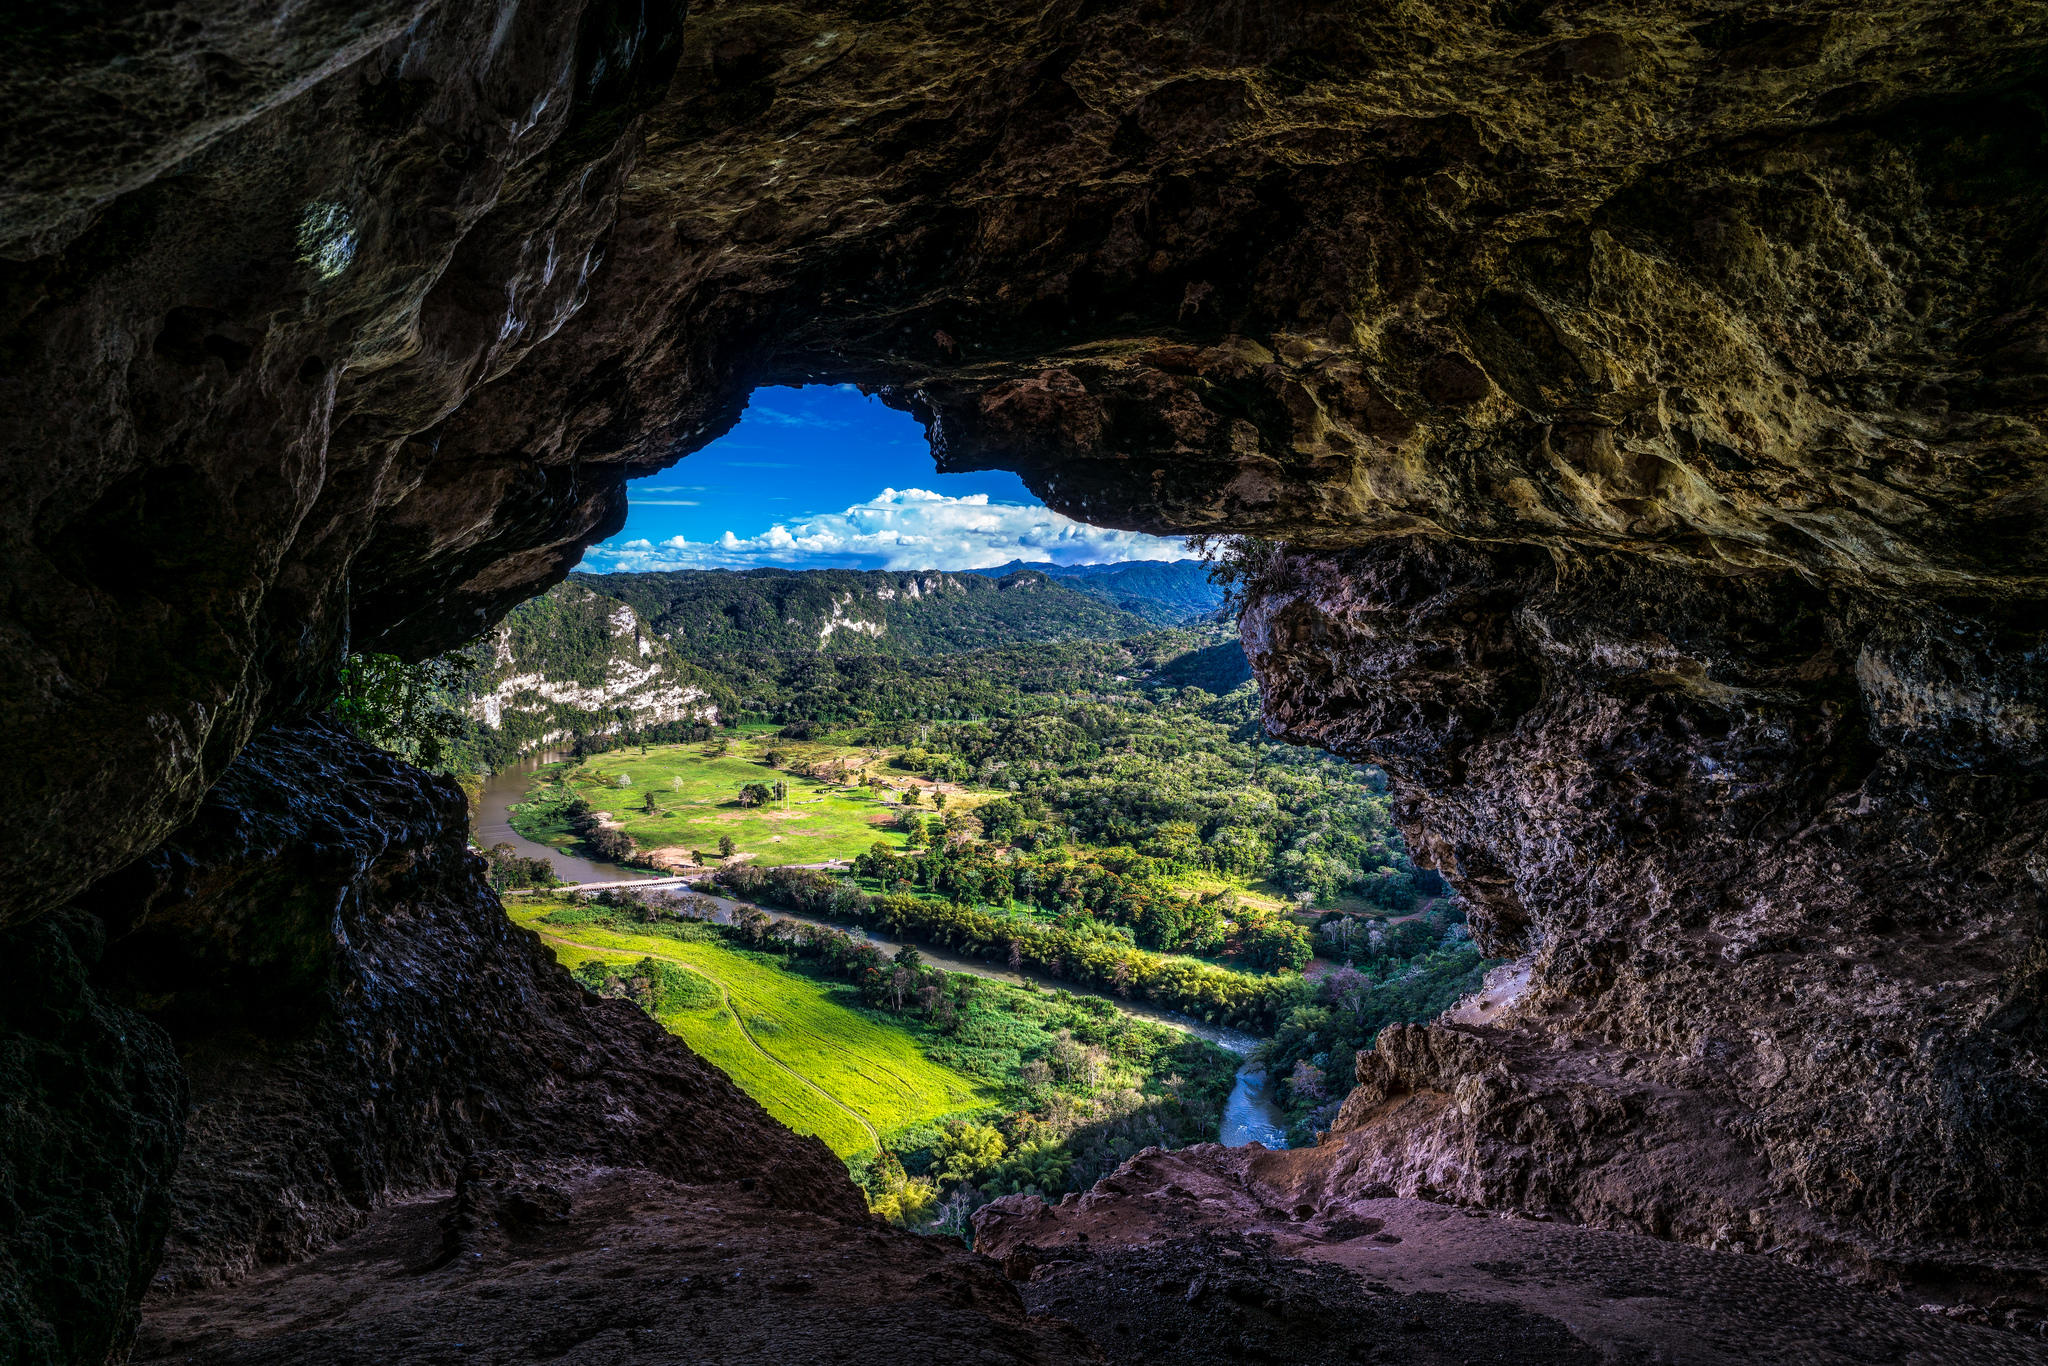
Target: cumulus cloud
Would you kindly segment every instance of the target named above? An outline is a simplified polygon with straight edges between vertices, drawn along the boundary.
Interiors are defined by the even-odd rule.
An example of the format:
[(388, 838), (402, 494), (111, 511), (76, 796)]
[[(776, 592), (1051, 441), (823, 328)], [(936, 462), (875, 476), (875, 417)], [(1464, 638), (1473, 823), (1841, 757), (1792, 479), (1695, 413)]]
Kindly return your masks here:
[(641, 539), (592, 547), (585, 568), (634, 572), (690, 568), (839, 567), (963, 570), (993, 566), (1013, 560), (1064, 565), (1149, 559), (1178, 560), (1196, 557), (1184, 541), (1088, 526), (1043, 507), (990, 502), (986, 494), (953, 497), (918, 489), (891, 489), (842, 511), (775, 525), (759, 535), (741, 537), (728, 530), (715, 541), (689, 541), (679, 535), (656, 543)]

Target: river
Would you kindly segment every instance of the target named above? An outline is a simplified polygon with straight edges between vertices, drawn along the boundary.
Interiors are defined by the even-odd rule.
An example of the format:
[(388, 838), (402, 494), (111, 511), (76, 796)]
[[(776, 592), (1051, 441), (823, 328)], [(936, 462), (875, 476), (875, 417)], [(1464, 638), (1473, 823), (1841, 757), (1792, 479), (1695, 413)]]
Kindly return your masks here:
[[(578, 857), (524, 837), (511, 827), (508, 808), (523, 801), (534, 773), (544, 765), (568, 756), (542, 753), (491, 775), (482, 789), (476, 836), (480, 848), (508, 842), (523, 856), (547, 858), (564, 881), (574, 883), (629, 881), (649, 878), (647, 871)], [(1240, 1056), (1248, 1055), (1258, 1040), (1242, 1031), (1207, 1023), (1145, 1003), (1117, 998), (1035, 972), (1016, 970), (967, 958), (936, 946), (918, 943), (917, 950), (933, 967), (1018, 984), (1028, 981), (1040, 987), (1102, 996), (1126, 1012), (1186, 1031)], [(1269, 1096), (1267, 1074), (1248, 1060), (1239, 1070), (1225, 1107), (1218, 1141), (1229, 1147), (1257, 1142), (1274, 1149), (1285, 1148), (1285, 1117)], [(863, 927), (770, 907), (759, 907), (774, 919), (824, 926), (859, 935), (891, 955), (901, 946)], [(747, 905), (724, 897), (706, 895), (727, 920)]]
[(478, 847), (487, 849), (503, 842), (512, 845), (521, 856), (545, 858), (552, 864), (558, 877), (569, 883), (619, 881), (648, 878), (647, 871), (579, 857), (529, 839), (516, 831), (510, 823), (509, 809), (525, 799), (534, 773), (546, 764), (570, 757), (564, 753), (544, 753), (530, 756), (487, 777), (482, 789), (476, 825)]

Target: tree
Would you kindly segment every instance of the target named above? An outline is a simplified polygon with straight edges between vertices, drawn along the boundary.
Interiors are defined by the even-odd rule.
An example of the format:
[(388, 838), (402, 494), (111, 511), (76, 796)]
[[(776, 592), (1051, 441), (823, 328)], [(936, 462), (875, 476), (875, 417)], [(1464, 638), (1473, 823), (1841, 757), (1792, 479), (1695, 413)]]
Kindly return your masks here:
[(784, 761), (785, 755), (780, 749), (769, 749), (765, 754), (764, 758), (767, 765), (772, 768), (780, 768)]
[(648, 813), (654, 813), (659, 810), (656, 792), (651, 788), (646, 791), (643, 807)]
[(337, 717), (360, 737), (408, 761), (429, 768), (440, 768), (451, 756), (452, 742), (464, 733), (465, 723), (460, 695), (466, 684), (488, 666), (482, 657), (464, 653), (455, 653), (411, 665), (389, 654), (350, 654), (343, 663), (333, 709)]
[(744, 785), (740, 790), (737, 802), (743, 807), (755, 807), (763, 805), (774, 799), (775, 795), (774, 789), (768, 784), (756, 782)]
[(920, 793), (916, 788), (912, 787), (904, 790), (901, 795), (900, 800), (902, 805), (915, 807), (920, 803)]
[(609, 861), (622, 862), (632, 859), (637, 851), (632, 839), (624, 831), (613, 828), (599, 828), (585, 837), (586, 843), (599, 858)]
[(1319, 1102), (1327, 1098), (1325, 1074), (1321, 1069), (1304, 1059), (1297, 1061), (1287, 1080), (1288, 1089), (1301, 1101)]
[(940, 810), (943, 810), (947, 803), (948, 797), (944, 790), (935, 789), (933, 793), (933, 802), (935, 807)]
[(731, 835), (721, 835), (718, 844), (719, 853), (722, 858), (730, 858), (735, 852), (735, 841)]
[(935, 1173), (941, 1182), (958, 1182), (971, 1181), (995, 1167), (1002, 1161), (1007, 1146), (995, 1126), (957, 1119), (950, 1122), (941, 1137), (934, 1158)]

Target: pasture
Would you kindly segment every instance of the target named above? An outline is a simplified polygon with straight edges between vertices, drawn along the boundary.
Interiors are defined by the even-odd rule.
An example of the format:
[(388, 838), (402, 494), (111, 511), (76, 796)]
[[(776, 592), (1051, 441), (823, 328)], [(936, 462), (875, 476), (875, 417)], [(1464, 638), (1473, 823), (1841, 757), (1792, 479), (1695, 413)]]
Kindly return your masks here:
[(660, 1021), (794, 1131), (819, 1137), (841, 1157), (872, 1152), (892, 1135), (948, 1116), (986, 1110), (996, 1099), (987, 1084), (928, 1059), (914, 1037), (839, 1003), (834, 985), (780, 969), (773, 959), (730, 947), (707, 934), (701, 939), (594, 924), (561, 925), (543, 920), (563, 904), (554, 898), (538, 897), (507, 905), (514, 922), (538, 932), (567, 967), (595, 959), (626, 966), (651, 955), (706, 977), (718, 994), (699, 1007), (666, 1011)]

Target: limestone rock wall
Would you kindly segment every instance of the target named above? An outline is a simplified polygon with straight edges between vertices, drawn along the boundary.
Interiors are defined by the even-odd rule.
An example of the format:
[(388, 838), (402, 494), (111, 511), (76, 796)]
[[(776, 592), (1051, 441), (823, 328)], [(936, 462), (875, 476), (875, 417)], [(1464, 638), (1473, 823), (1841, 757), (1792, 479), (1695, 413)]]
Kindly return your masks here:
[[(2048, 1223), (2048, 1092), (2037, 1065), (2044, 1040), (2043, 915), (2048, 859), (2048, 759), (2036, 721), (2048, 699), (2043, 619), (1828, 590), (1792, 573), (1703, 579), (1627, 555), (1564, 557), (1403, 537), (1335, 555), (1270, 554), (1248, 580), (1244, 635), (1276, 732), (1386, 766), (1408, 828), (1465, 892), (1484, 944), (1533, 959), (1527, 992), (1487, 1026), (1397, 1031), (1361, 1067), (1333, 1141), (1377, 1154), (1355, 1176), (1664, 1234), (1750, 1246), (1811, 1241), (1818, 1224), (1897, 1246), (1925, 1242), (2040, 1250)], [(1438, 1096), (1440, 1112), (1418, 1125), (1416, 1096)]]

